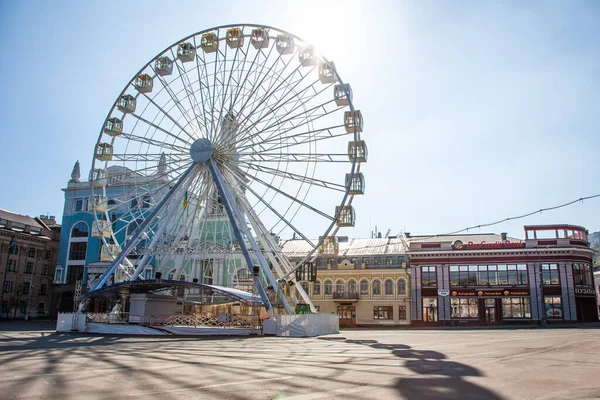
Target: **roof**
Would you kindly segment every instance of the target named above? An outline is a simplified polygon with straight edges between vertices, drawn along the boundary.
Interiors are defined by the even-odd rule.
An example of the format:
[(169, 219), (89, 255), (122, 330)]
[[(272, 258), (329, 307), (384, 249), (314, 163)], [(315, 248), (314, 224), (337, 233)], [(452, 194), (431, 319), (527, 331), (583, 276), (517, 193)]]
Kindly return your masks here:
[(47, 228), (41, 224), (35, 219), (26, 215), (23, 215), (10, 212), (6, 210), (0, 209), (0, 219), (6, 220), (25, 225), (42, 228)]
[[(358, 238), (350, 239), (346, 242), (340, 242), (339, 245), (338, 257), (368, 256), (371, 255), (388, 255), (404, 254), (407, 250), (402, 238)], [(282, 252), (287, 256), (291, 258), (297, 258), (304, 257), (312, 250), (312, 246), (302, 239), (291, 239), (293, 240), (282, 241), (281, 246)], [(312, 243), (318, 243), (315, 239)]]
[[(468, 234), (446, 235), (417, 235), (419, 236), (411, 235), (406, 239), (411, 243), (431, 243), (452, 242), (459, 240), (465, 243), (471, 242), (476, 243), (484, 242), (489, 243), (502, 242), (502, 235), (491, 233), (483, 233), (481, 234)], [(506, 237), (511, 242), (520, 242), (523, 240), (518, 238)]]

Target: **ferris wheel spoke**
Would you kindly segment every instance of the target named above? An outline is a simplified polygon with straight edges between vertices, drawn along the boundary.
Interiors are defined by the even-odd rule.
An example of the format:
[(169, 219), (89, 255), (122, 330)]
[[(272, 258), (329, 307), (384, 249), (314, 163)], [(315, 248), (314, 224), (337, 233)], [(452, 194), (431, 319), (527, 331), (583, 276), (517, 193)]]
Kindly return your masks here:
[[(197, 52), (194, 58), (196, 66), (196, 71), (198, 78), (198, 85), (202, 107), (199, 111), (202, 115), (204, 122), (205, 131), (204, 136), (212, 140), (212, 133), (214, 122), (212, 114), (212, 106), (209, 107), (209, 98), (211, 98), (211, 87), (209, 84), (209, 76), (206, 64), (205, 58), (200, 56), (200, 52)], [(197, 49), (199, 48), (196, 41), (196, 37), (194, 35), (193, 40), (194, 47)], [(210, 122), (207, 117), (207, 109), (211, 109)], [(200, 73), (204, 71), (204, 74)]]
[[(174, 124), (179, 128), (181, 132), (185, 133), (188, 137), (190, 139), (194, 140), (194, 136), (190, 133), (186, 131), (184, 127), (169, 113), (167, 112), (150, 97), (145, 93), (143, 93), (144, 97), (162, 113), (166, 117)], [(164, 129), (158, 127), (154, 124), (149, 122), (134, 114), (135, 117), (149, 124), (153, 127), (161, 131), (169, 136), (186, 144), (188, 143), (188, 141)], [(185, 115), (182, 116), (185, 118)]]
[[(184, 119), (188, 126), (194, 126), (192, 122), (193, 118), (189, 114), (173, 90), (164, 77), (157, 73), (153, 65), (152, 68), (155, 73), (155, 76), (158, 77), (160, 83), (165, 91), (169, 96), (173, 102), (174, 106), (178, 109), (181, 115)], [(192, 139), (194, 137), (188, 132), (176, 121), (174, 119), (171, 114), (166, 112), (161, 108), (161, 112), (162, 111), (184, 132)]]
[[(138, 121), (142, 122), (155, 129), (159, 131), (184, 143), (188, 142), (181, 138), (176, 135), (174, 135), (169, 131), (144, 118), (141, 116), (134, 113), (130, 113), (130, 115), (137, 119)], [(185, 130), (181, 130), (184, 132), (189, 135)], [(178, 127), (180, 127), (179, 124), (175, 122)]]
[(163, 141), (147, 137), (138, 136), (128, 133), (123, 132), (119, 137), (143, 144), (145, 144), (156, 147), (169, 149), (174, 151), (181, 152), (181, 155), (185, 153), (187, 149), (183, 147), (172, 144), (167, 143)]
[[(287, 130), (283, 132), (267, 141), (260, 141), (259, 148), (264, 151), (273, 151), (285, 148), (291, 148), (297, 146), (302, 146), (308, 144), (326, 140), (335, 139), (340, 137), (350, 135), (344, 130), (339, 132), (335, 132), (336, 129), (345, 127), (343, 125), (338, 125), (304, 132), (285, 136), (286, 142), (281, 141), (285, 133), (298, 129), (295, 127)], [(252, 145), (247, 145), (238, 149), (241, 151), (246, 150), (252, 147)], [(265, 144), (271, 144), (271, 147), (265, 147)], [(310, 121), (314, 122), (316, 119)]]
[[(186, 97), (191, 107), (191, 109), (194, 115), (194, 119), (197, 125), (197, 127), (201, 132), (203, 125), (206, 129), (206, 125), (204, 125), (200, 122), (198, 113), (196, 110), (200, 111), (202, 109), (198, 106), (198, 102), (196, 98), (190, 82), (185, 67), (178, 62), (174, 61), (174, 65), (175, 65), (184, 90), (186, 94)], [(175, 60), (177, 59), (171, 48), (171, 52)]]
[(342, 192), (346, 192), (346, 187), (343, 185), (303, 175), (296, 174), (288, 171), (282, 171), (277, 169), (264, 166), (252, 163), (243, 163), (249, 169), (268, 174), (274, 175), (279, 177), (293, 179), (293, 180), (311, 185), (319, 186), (324, 188)]
[[(239, 155), (247, 158), (248, 162), (273, 162), (277, 163), (286, 162), (291, 162), (302, 163), (307, 162), (314, 163), (312, 162), (327, 163), (347, 163), (349, 162), (347, 153), (336, 154), (332, 153), (239, 153)], [(244, 162), (241, 159), (240, 162)]]
[[(112, 155), (113, 159), (120, 161), (130, 162), (131, 161), (138, 161), (159, 162), (161, 157), (162, 153), (147, 154), (137, 153), (134, 154), (130, 153), (113, 153)], [(169, 153), (169, 156), (173, 158), (175, 162), (181, 162), (186, 161), (191, 162), (189, 159), (189, 152), (187, 153)], [(177, 158), (173, 156), (179, 156)]]

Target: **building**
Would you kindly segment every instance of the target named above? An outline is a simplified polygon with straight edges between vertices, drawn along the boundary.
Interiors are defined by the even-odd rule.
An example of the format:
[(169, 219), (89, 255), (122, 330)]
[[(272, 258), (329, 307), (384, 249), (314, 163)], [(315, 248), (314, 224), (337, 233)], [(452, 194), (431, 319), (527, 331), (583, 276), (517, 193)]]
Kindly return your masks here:
[(547, 323), (577, 321), (597, 321), (598, 317), (592, 273), (592, 260), (593, 252), (588, 243), (588, 234), (584, 227), (567, 225), (546, 225), (542, 226), (525, 226), (525, 240), (493, 234), (415, 236), (405, 235), (408, 242), (411, 261), (412, 295), (413, 300), (411, 314), (413, 324), (453, 324)]
[(5, 318), (32, 318), (53, 316), (57, 313), (51, 306), (51, 299), (53, 287), (54, 266), (56, 262), (59, 240), (60, 228), (53, 219), (46, 217), (35, 218), (10, 212), (0, 209), (0, 278), (3, 282), (0, 297), (1, 312), (0, 317)]
[[(410, 325), (410, 285), (407, 250), (405, 243), (402, 238), (395, 237), (364, 239), (350, 239), (343, 237), (335, 239), (321, 247), (319, 254), (315, 261), (317, 276), (315, 283), (301, 282), (304, 288), (319, 311), (323, 313), (337, 313), (340, 319), (340, 326), (371, 326)], [(311, 248), (304, 240), (289, 240), (282, 243), (283, 253), (293, 261), (299, 262), (308, 254)]]

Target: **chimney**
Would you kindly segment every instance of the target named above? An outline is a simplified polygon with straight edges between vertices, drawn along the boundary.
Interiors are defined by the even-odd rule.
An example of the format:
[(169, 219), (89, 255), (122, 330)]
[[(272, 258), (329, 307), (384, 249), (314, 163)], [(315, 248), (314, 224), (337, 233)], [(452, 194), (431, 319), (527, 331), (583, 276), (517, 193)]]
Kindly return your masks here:
[(507, 241), (507, 234), (508, 233), (504, 232), (502, 233), (501, 234), (501, 240), (503, 243)]

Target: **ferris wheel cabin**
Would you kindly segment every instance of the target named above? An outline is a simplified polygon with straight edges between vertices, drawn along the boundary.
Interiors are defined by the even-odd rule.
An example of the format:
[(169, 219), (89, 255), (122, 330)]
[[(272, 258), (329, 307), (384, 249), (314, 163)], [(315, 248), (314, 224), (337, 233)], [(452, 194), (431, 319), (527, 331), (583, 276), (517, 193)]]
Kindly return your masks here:
[(202, 34), (200, 46), (205, 53), (212, 53), (217, 51), (218, 49), (218, 42), (219, 44), (218, 36), (213, 32)]
[(99, 143), (96, 148), (95, 157), (97, 160), (104, 161), (108, 161), (112, 160), (113, 151), (113, 147), (111, 144), (107, 143)]
[(91, 171), (91, 175), (90, 179), (94, 187), (101, 187), (106, 186), (106, 173), (104, 169), (94, 169)]
[(278, 35), (276, 43), (276, 49), (279, 53), (281, 55), (292, 54), (294, 51), (295, 44), (294, 43), (294, 39), (292, 36), (282, 35)]
[(189, 42), (179, 43), (177, 50), (177, 57), (182, 63), (193, 61), (195, 57), (196, 53), (196, 50), (193, 45)]
[(356, 132), (361, 133), (363, 129), (363, 119), (360, 110), (352, 111), (346, 111), (344, 114), (344, 125), (347, 133), (353, 133), (356, 126)]
[(114, 137), (118, 136), (122, 134), (123, 126), (123, 121), (117, 118), (109, 118), (106, 122), (105, 126), (103, 131), (107, 134), (112, 137)]
[(171, 75), (173, 70), (173, 62), (170, 58), (165, 56), (166, 57), (160, 57), (156, 59), (155, 66), (155, 70), (158, 75), (163, 76)]
[(107, 197), (102, 195), (93, 195), (89, 197), (88, 207), (88, 211), (93, 212), (97, 212), (102, 213), (107, 211), (107, 207), (108, 203), (107, 201)]
[(110, 238), (112, 235), (112, 224), (110, 221), (100, 220), (96, 220), (92, 225), (92, 237), (99, 238)]
[(350, 161), (355, 161), (359, 163), (367, 162), (368, 153), (366, 144), (364, 140), (356, 142), (352, 141), (348, 143), (348, 153)]
[(334, 86), (334, 96), (335, 102), (337, 106), (348, 106), (353, 99), (353, 95), (352, 90), (350, 84), (346, 83), (347, 84), (338, 84)]
[(339, 242), (337, 236), (327, 236), (324, 238), (319, 236), (319, 241), (321, 243), (318, 249), (319, 254), (325, 254), (338, 255), (339, 251)]
[(120, 111), (124, 113), (131, 113), (135, 112), (136, 108), (136, 98), (131, 95), (127, 94), (120, 97), (119, 102), (118, 100), (117, 106)]
[(240, 28), (231, 28), (226, 31), (226, 42), (229, 47), (233, 49), (235, 48), (239, 48), (243, 47), (244, 43), (244, 36), (243, 36)]
[(319, 65), (319, 79), (323, 84), (327, 84), (336, 83), (337, 79), (335, 71), (335, 66), (334, 62), (324, 62)]
[(314, 66), (317, 64), (317, 60), (314, 53), (314, 47), (312, 46), (309, 46), (302, 48), (299, 53), (299, 60), (301, 65), (304, 66)]
[(354, 208), (350, 205), (346, 205), (340, 208), (340, 206), (336, 206), (335, 212), (337, 216), (336, 223), (338, 227), (355, 227), (355, 213)]
[(134, 83), (134, 87), (141, 93), (148, 93), (152, 91), (153, 87), (153, 78), (147, 74), (141, 74), (135, 79)]
[(363, 195), (365, 190), (365, 182), (364, 177), (362, 173), (356, 173), (352, 174), (348, 173), (350, 174), (346, 174), (346, 178), (345, 178), (347, 190), (348, 190), (348, 194), (353, 195)]
[(256, 28), (258, 29), (253, 29), (251, 35), (251, 43), (254, 47), (256, 49), (268, 48), (269, 44), (269, 37), (267, 31), (263, 28)]

